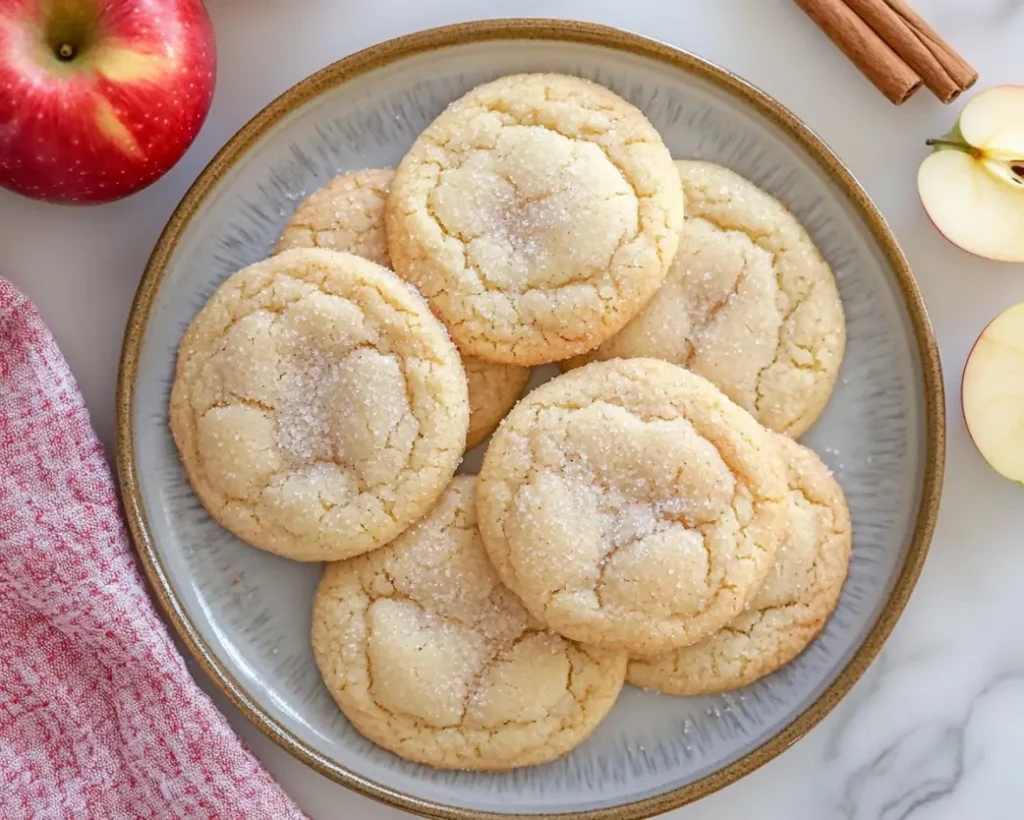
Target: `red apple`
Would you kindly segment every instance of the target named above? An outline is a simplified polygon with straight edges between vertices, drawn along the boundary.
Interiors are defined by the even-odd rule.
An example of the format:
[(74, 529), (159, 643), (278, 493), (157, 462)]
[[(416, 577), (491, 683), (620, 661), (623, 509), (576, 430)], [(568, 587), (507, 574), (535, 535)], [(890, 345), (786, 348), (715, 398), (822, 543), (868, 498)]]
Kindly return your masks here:
[(149, 185), (170, 169), (194, 140), (209, 110), (215, 79), (216, 59), (212, 25), (201, 0), (0, 0), (0, 185), (35, 199), (88, 204), (118, 199)]

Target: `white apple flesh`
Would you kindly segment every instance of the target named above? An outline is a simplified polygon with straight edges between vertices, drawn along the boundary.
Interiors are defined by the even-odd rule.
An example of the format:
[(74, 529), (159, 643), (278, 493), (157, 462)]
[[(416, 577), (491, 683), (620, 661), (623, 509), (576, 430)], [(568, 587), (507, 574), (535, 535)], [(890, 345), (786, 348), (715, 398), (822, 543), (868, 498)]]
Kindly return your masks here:
[(928, 141), (936, 150), (922, 162), (918, 175), (919, 193), (926, 212), (939, 230), (952, 242), (967, 251), (989, 259), (1010, 262), (1024, 262), (1024, 86), (1001, 86), (984, 91), (972, 99), (964, 109), (955, 129), (944, 138)]
[(962, 380), (962, 407), (969, 433), (984, 459), (1000, 474), (1014, 481), (1024, 482), (1024, 302), (1010, 308), (998, 316), (984, 329), (968, 357)]

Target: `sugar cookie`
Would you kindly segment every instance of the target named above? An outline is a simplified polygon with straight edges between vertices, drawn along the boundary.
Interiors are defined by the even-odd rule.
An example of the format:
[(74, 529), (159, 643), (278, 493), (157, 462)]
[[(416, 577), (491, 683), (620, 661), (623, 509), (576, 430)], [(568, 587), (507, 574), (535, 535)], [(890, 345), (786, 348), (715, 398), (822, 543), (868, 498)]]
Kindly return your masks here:
[(327, 567), (314, 601), (312, 645), (323, 679), (342, 711), (363, 735), (404, 758), (440, 768), (499, 770), (547, 762), (581, 744), (610, 710), (624, 682), (626, 655), (579, 645), (542, 628), (509, 590), (502, 586), (488, 560), (476, 526), (473, 477), (459, 475), (426, 517), (384, 549)]
[[(356, 254), (386, 267), (392, 266), (387, 251), (384, 219), (384, 204), (394, 173), (392, 169), (372, 169), (341, 174), (301, 203), (283, 230), (277, 246), (278, 250), (302, 247), (320, 247)], [(530, 368), (488, 362), (466, 355), (463, 360), (468, 382), (470, 409), (470, 423), (466, 449), (474, 447), (489, 435), (522, 394), (530, 375)]]
[(474, 448), (490, 435), (523, 394), (531, 374), (531, 368), (487, 362), (471, 356), (464, 356), (463, 362), (468, 382), (470, 413), (470, 420), (466, 449)]
[(215, 519), (252, 545), (298, 560), (331, 560), (358, 554), (386, 544), (424, 514), (444, 490), (461, 460), (468, 426), (468, 400), (465, 374), (456, 349), (419, 294), (389, 270), (355, 256), (316, 248), (286, 251), (234, 274), (216, 291), (191, 324), (180, 345), (170, 410), (171, 428), (188, 475), (200, 500)]
[(706, 380), (674, 365), (650, 358), (594, 363), (554, 379), (527, 394), (499, 426), (484, 457), (477, 494), (479, 524), (488, 552), (503, 582), (518, 594), (536, 618), (567, 637), (608, 648), (624, 648), (635, 654), (656, 654), (706, 638), (739, 614), (768, 574), (785, 531), (785, 481), (781, 460), (770, 434)]
[(677, 162), (688, 213), (681, 233), (680, 246), (665, 284), (635, 319), (598, 349), (571, 361), (569, 367), (595, 360), (645, 355), (665, 359), (705, 376), (768, 428), (796, 437), (806, 431), (824, 410), (834, 386), (845, 348), (845, 317), (833, 274), (804, 228), (781, 203), (734, 172), (709, 162)]
[(289, 249), (317, 247), (354, 254), (386, 267), (390, 267), (384, 225), (384, 204), (395, 171), (389, 169), (369, 169), (342, 173), (301, 202), (283, 229), (276, 247), (277, 252)]
[(707, 640), (655, 658), (634, 659), (629, 665), (629, 682), (669, 694), (690, 695), (720, 692), (746, 686), (791, 661), (820, 633), (838, 602), (849, 564), (852, 538), (850, 518), (842, 490), (820, 459), (811, 451), (784, 436), (776, 436), (788, 466), (789, 498), (788, 502), (789, 532), (780, 548), (773, 569), (747, 611)]
[(498, 362), (531, 365), (558, 360), (589, 350), (624, 326), (660, 287), (676, 250), (684, 206), (671, 158), (658, 133), (641, 112), (608, 89), (579, 78), (552, 74), (507, 76), (476, 88), (452, 104), (422, 133), (398, 167), (386, 207), (389, 253), (395, 269), (424, 293), (463, 353)]

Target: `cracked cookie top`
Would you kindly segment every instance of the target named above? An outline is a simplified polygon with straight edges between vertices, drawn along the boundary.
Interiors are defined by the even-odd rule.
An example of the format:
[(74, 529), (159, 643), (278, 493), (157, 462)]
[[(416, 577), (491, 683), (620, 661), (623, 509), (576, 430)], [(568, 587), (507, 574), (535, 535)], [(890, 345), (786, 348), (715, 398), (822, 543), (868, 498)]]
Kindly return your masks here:
[[(278, 251), (292, 248), (317, 247), (356, 254), (389, 268), (391, 264), (387, 251), (384, 217), (384, 202), (395, 172), (390, 169), (368, 169), (341, 174), (301, 203), (283, 230), (277, 245)], [(531, 372), (529, 368), (488, 362), (467, 355), (463, 360), (468, 383), (470, 410), (470, 422), (465, 449), (473, 448), (487, 437), (523, 393)]]
[(334, 560), (374, 549), (393, 539), (427, 511), (453, 476), (463, 452), (468, 424), (468, 401), (465, 375), (456, 349), (420, 295), (390, 271), (359, 257), (318, 248), (287, 251), (237, 272), (221, 285), (194, 319), (180, 345), (170, 410), (171, 429), (193, 488), (213, 518), (252, 545), (298, 560)]
[(453, 104), (422, 133), (398, 167), (386, 207), (389, 252), (396, 271), (422, 291), (463, 352), (491, 361), (530, 365), (559, 360), (589, 350), (624, 326), (661, 285), (676, 250), (684, 206), (671, 158), (658, 133), (641, 112), (608, 89), (576, 77), (538, 73), (505, 77), (475, 88)]
[(286, 224), (276, 245), (277, 252), (295, 248), (322, 248), (351, 253), (390, 268), (384, 225), (384, 206), (394, 172), (390, 169), (367, 169), (340, 174), (300, 203), (295, 212)]
[(464, 356), (463, 361), (469, 387), (470, 421), (466, 444), (467, 451), (478, 445), (495, 430), (499, 423), (520, 398), (525, 390), (531, 375), (531, 368), (487, 362), (472, 356)]
[(742, 611), (770, 570), (785, 530), (785, 482), (782, 464), (770, 433), (705, 379), (676, 366), (651, 358), (593, 363), (552, 380), (529, 393), (503, 421), (492, 438), (480, 473), (477, 495), (479, 525), (488, 552), (503, 582), (519, 595), (534, 617), (569, 638), (637, 654), (656, 654), (699, 641), (718, 630)]
[(656, 658), (632, 660), (629, 667), (629, 681), (638, 686), (676, 695), (693, 695), (721, 692), (745, 686), (774, 671), (793, 659), (820, 633), (837, 604), (848, 569), (852, 543), (851, 523), (843, 492), (828, 469), (812, 451), (779, 434), (777, 442), (787, 464), (789, 529), (771, 572), (746, 612), (707, 640)]
[(582, 646), (544, 629), (500, 582), (485, 553), (476, 524), (473, 477), (458, 476), (427, 516), (384, 549), (327, 567), (314, 600), (312, 646), (325, 684), (346, 716), (364, 736), (407, 759), (443, 768), (498, 770), (541, 763), (564, 754), (583, 741), (612, 707), (624, 681), (626, 655)]
[(708, 162), (678, 161), (687, 217), (682, 229), (679, 248), (664, 287), (624, 329), (594, 351), (568, 363), (572, 367), (589, 361), (636, 356), (663, 358), (705, 376), (770, 429), (796, 437), (806, 431), (824, 410), (837, 378), (845, 347), (845, 318), (833, 274), (804, 228), (780, 202), (732, 171)]

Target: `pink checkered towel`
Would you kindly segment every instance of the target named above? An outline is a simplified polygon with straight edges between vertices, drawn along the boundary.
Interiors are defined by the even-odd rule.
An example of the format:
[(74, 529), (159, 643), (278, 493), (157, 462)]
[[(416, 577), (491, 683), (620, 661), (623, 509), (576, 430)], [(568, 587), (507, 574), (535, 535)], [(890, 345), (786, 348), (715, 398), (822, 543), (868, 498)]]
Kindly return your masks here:
[(278, 820), (303, 816), (243, 745), (206, 695), (195, 685), (147, 596), (123, 525), (111, 475), (71, 373), (33, 305), (9, 284), (0, 278), (0, 819), (26, 818), (272, 818)]

